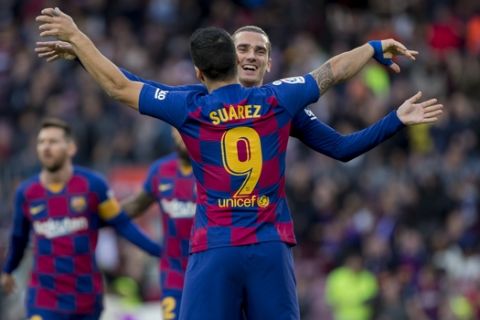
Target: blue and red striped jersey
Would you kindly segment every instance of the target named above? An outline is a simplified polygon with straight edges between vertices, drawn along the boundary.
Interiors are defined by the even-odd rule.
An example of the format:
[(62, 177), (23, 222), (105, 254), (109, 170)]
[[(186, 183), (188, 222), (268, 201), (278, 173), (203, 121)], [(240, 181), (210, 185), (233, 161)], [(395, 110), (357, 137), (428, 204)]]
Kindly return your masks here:
[[(28, 234), (32, 232), (34, 262), (28, 286), (27, 308), (43, 309), (68, 314), (89, 314), (102, 309), (103, 280), (95, 261), (95, 251), (101, 220), (109, 220), (117, 216), (120, 212), (119, 204), (111, 194), (105, 181), (101, 176), (87, 169), (75, 167), (72, 176), (66, 184), (46, 187), (40, 183), (39, 174), (21, 183), (16, 192), (13, 238), (28, 238)], [(19, 259), (14, 259), (17, 261), (6, 264), (5, 271), (10, 272), (17, 267)]]
[(258, 88), (244, 88), (237, 84), (228, 85), (215, 90), (208, 95), (197, 90), (187, 91), (174, 91), (162, 90), (145, 83), (140, 95), (139, 108), (141, 113), (159, 118), (171, 124), (178, 129), (187, 147), (197, 182), (198, 200), (191, 241), (191, 252), (196, 252), (216, 247), (244, 245), (267, 241), (283, 241), (292, 245), (296, 243), (291, 216), (286, 201), (284, 184), (285, 156), (292, 118), (301, 109), (318, 99), (319, 91), (317, 83), (311, 75), (284, 79)]
[(160, 267), (161, 275), (160, 280), (162, 289), (169, 289), (182, 290), (189, 252), (189, 242), (196, 204), (196, 186), (194, 177), (192, 172), (182, 172), (179, 166), (179, 161), (176, 154), (172, 154), (156, 161), (149, 169), (148, 175), (144, 185), (144, 190), (157, 200), (160, 209), (164, 238), (163, 243), (163, 252), (160, 261)]

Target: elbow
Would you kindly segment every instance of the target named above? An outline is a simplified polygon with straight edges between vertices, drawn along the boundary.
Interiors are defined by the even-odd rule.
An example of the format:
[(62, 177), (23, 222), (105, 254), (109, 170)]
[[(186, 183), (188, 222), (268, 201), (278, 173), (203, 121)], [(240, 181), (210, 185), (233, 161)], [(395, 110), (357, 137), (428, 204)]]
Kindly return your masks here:
[(117, 101), (123, 101), (123, 97), (122, 93), (124, 92), (124, 86), (118, 85), (113, 85), (107, 89), (106, 92), (109, 97)]

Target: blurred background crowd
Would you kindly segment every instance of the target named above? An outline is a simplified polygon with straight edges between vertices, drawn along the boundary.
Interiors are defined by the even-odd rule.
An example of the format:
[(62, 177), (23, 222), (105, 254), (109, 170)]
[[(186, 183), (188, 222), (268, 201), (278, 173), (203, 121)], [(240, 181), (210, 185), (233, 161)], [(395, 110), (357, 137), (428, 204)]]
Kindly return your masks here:
[[(266, 29), (272, 43), (273, 68), (266, 81), (307, 73), (331, 57), (360, 45), (369, 40), (393, 37), (421, 53), (415, 62), (398, 60), (403, 72), (394, 74), (372, 61), (358, 76), (326, 93), (312, 109), (320, 119), (344, 134), (364, 128), (378, 120), (420, 89), (426, 98), (436, 97), (445, 105), (446, 111), (437, 125), (406, 128), (385, 143), (357, 159), (343, 163), (312, 152), (294, 139), (290, 140), (287, 170), (287, 193), (294, 218), (299, 245), (295, 248), (297, 283), (303, 319), (480, 319), (480, 153), (480, 2), (472, 0), (411, 0), (395, 1), (361, 0), (317, 1), (295, 0), (78, 0), (55, 2), (40, 0), (2, 0), (0, 6), (0, 263), (4, 257), (12, 218), (12, 193), (18, 182), (39, 169), (35, 154), (36, 132), (40, 119), (46, 115), (61, 116), (73, 125), (80, 149), (75, 163), (97, 169), (120, 182), (116, 186), (121, 193), (128, 189), (129, 172), (141, 170), (155, 159), (172, 151), (169, 125), (121, 107), (105, 96), (76, 62), (45, 63), (36, 57), (33, 50), (38, 34), (34, 18), (44, 6), (59, 5), (63, 11), (73, 16), (80, 28), (90, 36), (103, 53), (119, 65), (143, 77), (174, 85), (196, 82), (188, 53), (188, 40), (192, 31), (201, 26), (214, 25), (233, 31), (243, 25), (254, 24)], [(144, 270), (156, 267), (145, 258), (146, 266), (123, 264), (121, 251), (118, 259), (112, 259), (108, 269), (109, 280), (114, 284), (117, 277), (126, 275), (136, 283), (141, 300), (155, 299), (157, 294)], [(148, 225), (159, 224), (154, 212), (146, 217)], [(112, 290), (122, 291), (122, 285), (115, 285)], [(115, 241), (106, 241), (104, 246), (115, 245)]]

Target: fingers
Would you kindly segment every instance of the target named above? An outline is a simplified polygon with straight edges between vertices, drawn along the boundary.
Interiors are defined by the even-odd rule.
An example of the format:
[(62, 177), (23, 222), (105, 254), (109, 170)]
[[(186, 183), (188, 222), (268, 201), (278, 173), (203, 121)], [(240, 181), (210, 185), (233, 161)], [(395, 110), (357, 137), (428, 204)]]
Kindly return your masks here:
[(404, 55), (412, 60), (416, 60), (416, 57), (415, 56), (419, 54), (419, 52), (414, 50), (406, 50), (404, 53)]
[(443, 113), (443, 105), (441, 104), (437, 104), (432, 106), (431, 106), (424, 109), (424, 114), (426, 117), (433, 116), (431, 115), (436, 116), (442, 113)]
[(51, 50), (55, 48), (56, 48), (57, 44), (61, 42), (57, 41), (38, 41), (40, 42), (36, 42), (36, 46), (35, 51), (37, 52), (41, 52), (45, 50)]
[(422, 93), (423, 92), (419, 91), (413, 96), (411, 97), (406, 101), (408, 101), (412, 103), (414, 103), (420, 99), (422, 95)]
[(37, 56), (41, 58), (53, 56), (52, 55), (58, 54), (54, 51), (47, 51), (49, 52), (37, 53)]
[(35, 19), (36, 22), (47, 23), (55, 22), (53, 21), (55, 20), (53, 16), (45, 15), (39, 15), (41, 16), (37, 16)]
[(43, 31), (55, 28), (57, 25), (53, 23), (46, 23), (42, 24), (37, 28), (41, 31)]
[(37, 54), (49, 52), (54, 52), (54, 47), (52, 46), (37, 46), (34, 50)]
[(414, 50), (410, 50), (405, 47), (406, 46), (401, 43), (393, 39), (389, 39), (388, 41), (387, 39), (387, 47), (385, 51), (389, 50), (395, 52), (398, 54), (403, 55), (412, 60), (416, 60), (416, 56), (419, 52)]
[(437, 99), (435, 98), (431, 99), (430, 99), (426, 101), (419, 103), (419, 106), (423, 108), (425, 108), (434, 104), (437, 102)]
[(51, 29), (53, 30), (49, 30), (41, 32), (40, 35), (42, 37), (56, 36), (58, 33), (58, 29)]
[(57, 54), (54, 55), (46, 59), (47, 62), (51, 62), (58, 59), (59, 57), (59, 55)]
[(396, 73), (400, 73), (400, 67), (398, 66), (399, 65), (393, 62), (390, 66), (389, 64), (389, 68), (393, 70)]
[(52, 16), (54, 16), (58, 14), (54, 12), (57, 10), (53, 8), (46, 8), (41, 11), (42, 16), (43, 15)]

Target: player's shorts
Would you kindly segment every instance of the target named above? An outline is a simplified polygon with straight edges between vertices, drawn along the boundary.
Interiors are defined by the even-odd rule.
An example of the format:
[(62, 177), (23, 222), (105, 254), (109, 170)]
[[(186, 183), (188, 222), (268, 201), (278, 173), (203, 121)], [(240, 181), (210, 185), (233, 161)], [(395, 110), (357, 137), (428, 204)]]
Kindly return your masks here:
[(275, 241), (243, 246), (214, 248), (190, 256), (187, 268), (180, 313), (180, 320), (201, 320), (205, 319), (214, 320), (241, 320), (245, 317), (250, 320), (260, 320), (271, 319), (280, 320), (287, 319), (295, 320), (300, 319), (299, 309), (291, 248), (285, 243)]
[(41, 309), (28, 308), (27, 313), (27, 320), (99, 320), (101, 315), (102, 311), (100, 310), (91, 314), (68, 314), (55, 312), (47, 310)]
[(168, 289), (162, 289), (162, 300), (161, 300), (163, 315), (163, 320), (179, 320), (180, 305), (182, 294), (182, 290)]

